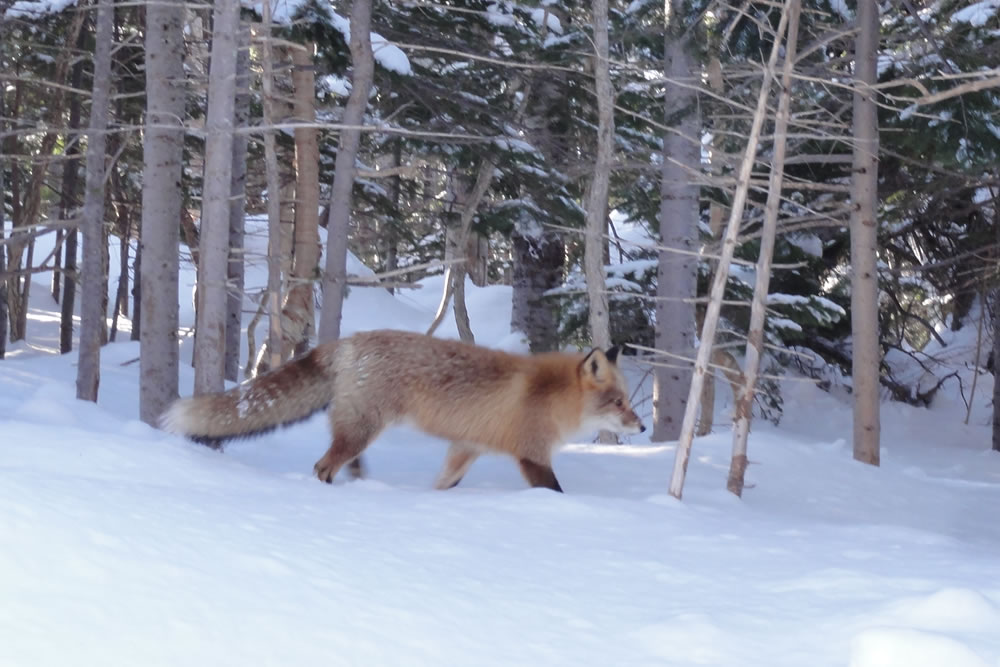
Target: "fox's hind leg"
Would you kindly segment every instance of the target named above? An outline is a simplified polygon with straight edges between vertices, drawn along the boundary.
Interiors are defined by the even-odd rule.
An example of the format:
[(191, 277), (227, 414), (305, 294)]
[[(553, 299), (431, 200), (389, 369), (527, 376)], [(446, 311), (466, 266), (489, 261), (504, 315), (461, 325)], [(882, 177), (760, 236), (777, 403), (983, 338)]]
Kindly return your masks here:
[(333, 424), (333, 440), (331, 446), (320, 460), (314, 465), (314, 472), (321, 481), (331, 483), (339, 470), (348, 462), (352, 462), (351, 466), (352, 472), (361, 468), (358, 458), (363, 451), (377, 436), (384, 426), (371, 416), (355, 414), (351, 414), (349, 419), (331, 415)]
[(472, 464), (479, 457), (479, 453), (474, 447), (468, 446), (465, 442), (453, 441), (449, 448), (444, 466), (435, 484), (435, 488), (440, 490), (449, 489), (457, 486)]
[(520, 458), (519, 463), (523, 475), (532, 487), (539, 487), (548, 488), (554, 491), (562, 492), (562, 490), (552, 468), (550, 463), (539, 463), (526, 458)]
[(360, 479), (366, 476), (365, 467), (361, 456), (359, 456), (351, 460), (348, 465), (348, 469), (350, 474), (353, 479)]

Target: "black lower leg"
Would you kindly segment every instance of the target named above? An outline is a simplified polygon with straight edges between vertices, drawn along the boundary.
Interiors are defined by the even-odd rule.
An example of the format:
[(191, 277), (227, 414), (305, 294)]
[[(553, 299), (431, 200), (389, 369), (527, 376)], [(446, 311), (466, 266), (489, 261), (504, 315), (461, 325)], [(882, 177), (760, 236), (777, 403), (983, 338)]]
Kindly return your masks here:
[(362, 479), (365, 475), (363, 460), (361, 456), (359, 456), (349, 462), (348, 467), (351, 477), (355, 479)]
[(519, 463), (522, 473), (532, 487), (541, 487), (550, 489), (557, 492), (563, 492), (551, 467), (552, 466), (537, 463), (527, 459), (520, 459)]

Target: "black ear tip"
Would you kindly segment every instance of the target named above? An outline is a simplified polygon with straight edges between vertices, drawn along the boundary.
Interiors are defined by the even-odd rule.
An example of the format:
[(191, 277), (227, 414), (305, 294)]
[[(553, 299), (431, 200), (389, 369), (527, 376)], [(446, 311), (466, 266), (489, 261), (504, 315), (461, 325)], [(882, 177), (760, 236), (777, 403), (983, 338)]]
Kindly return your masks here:
[(608, 349), (605, 355), (610, 362), (615, 363), (619, 355), (622, 351), (621, 346), (615, 345)]

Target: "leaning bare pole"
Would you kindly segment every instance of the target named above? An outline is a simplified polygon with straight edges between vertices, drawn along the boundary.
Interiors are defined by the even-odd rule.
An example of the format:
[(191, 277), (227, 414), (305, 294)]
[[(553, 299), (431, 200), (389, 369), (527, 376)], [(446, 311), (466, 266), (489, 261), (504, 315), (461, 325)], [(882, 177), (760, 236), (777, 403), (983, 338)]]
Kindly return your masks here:
[(739, 497), (742, 493), (747, 465), (747, 444), (755, 389), (763, 346), (763, 334), (771, 268), (781, 196), (789, 119), (790, 93), (797, 43), (801, 0), (787, 0), (788, 32), (774, 133), (773, 154), (758, 261), (756, 265), (756, 279), (745, 356), (744, 383), (735, 406), (732, 452), (727, 489)]
[(681, 498), (696, 425), (699, 400), (712, 351), (731, 260), (734, 252), (749, 188), (752, 169), (761, 131), (767, 112), (767, 102), (776, 62), (781, 44), (781, 37), (785, 32), (788, 21), (787, 3), (781, 17), (768, 62), (764, 69), (760, 92), (737, 182), (728, 223), (723, 239), (718, 267), (714, 276), (701, 335), (675, 458), (669, 493), (677, 498)]

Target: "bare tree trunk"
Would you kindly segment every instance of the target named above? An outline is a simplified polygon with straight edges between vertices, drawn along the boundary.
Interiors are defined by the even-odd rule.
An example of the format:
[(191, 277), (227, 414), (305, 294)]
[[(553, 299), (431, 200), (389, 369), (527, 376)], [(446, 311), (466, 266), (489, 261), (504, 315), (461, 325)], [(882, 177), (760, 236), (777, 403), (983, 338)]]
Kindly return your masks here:
[[(5, 359), (8, 331), (8, 312), (7, 285), (0, 282), (0, 360)], [(6, 160), (2, 144), (0, 144), (0, 242), (5, 241), (6, 233), (5, 227), (6, 221), (6, 184), (5, 180), (6, 170)], [(4, 90), (0, 89), (0, 135), (6, 130)], [(6, 270), (6, 247), (0, 243), (0, 274)]]
[[(62, 294), (60, 324), (60, 353), (65, 354), (71, 352), (73, 348), (74, 317), (76, 297), (77, 275), (78, 231), (76, 225), (65, 230), (63, 272), (57, 276), (62, 280)], [(66, 152), (67, 159), (63, 166), (62, 190), (60, 200), (60, 215), (63, 220), (75, 219), (78, 208), (79, 155), (80, 151), (78, 136), (73, 136)], [(80, 127), (82, 101), (79, 95), (73, 95), (70, 100), (69, 109), (69, 128), (72, 133)], [(70, 84), (75, 88), (81, 88), (83, 77), (83, 61), (73, 65)], [(77, 47), (84, 48), (82, 33)]]
[(114, 23), (114, 0), (98, 0), (95, 39), (94, 72), (86, 160), (86, 191), (81, 225), (83, 230), (83, 252), (81, 321), (77, 383), (77, 399), (97, 402), (100, 377), (100, 351), (107, 313), (102, 306), (106, 297), (104, 273), (104, 259), (106, 244), (104, 229), (106, 153), (106, 134), (109, 118), (111, 83), (111, 51)]
[(787, 0), (788, 27), (780, 92), (775, 124), (770, 176), (756, 274), (747, 342), (745, 349), (744, 385), (736, 401), (731, 460), (727, 490), (741, 497), (745, 481), (745, 471), (748, 463), (747, 448), (755, 389), (763, 348), (764, 326), (771, 268), (781, 196), (789, 119), (790, 93), (797, 43), (801, 0)]
[(880, 454), (880, 426), (879, 381), (881, 355), (879, 345), (877, 252), (878, 248), (877, 190), (879, 137), (874, 85), (877, 81), (877, 59), (880, 29), (877, 3), (871, 1), (859, 3), (857, 21), (859, 30), (855, 44), (854, 136), (851, 221), (851, 258), (852, 370), (854, 405), (854, 459), (879, 466)]
[(119, 270), (120, 272), (117, 291), (116, 306), (116, 312), (122, 316), (127, 318), (129, 315), (128, 303), (129, 289), (129, 276), (128, 272), (130, 244), (131, 226), (130, 222), (126, 216), (124, 223), (123, 235), (120, 240), (120, 263)]
[[(30, 305), (30, 294), (32, 282), (31, 274), (25, 276), (23, 285), (20, 296), (20, 303), (18, 309), (18, 329), (21, 333), (21, 339), (26, 338), (26, 332), (27, 316)], [(34, 252), (36, 239), (33, 237), (28, 241), (27, 248), (27, 254), (25, 266), (30, 269), (34, 263)]]
[[(273, 129), (264, 129), (265, 166), (267, 189), (268, 237), (268, 273), (267, 298), (269, 322), (269, 333), (266, 345), (270, 358), (253, 361), (255, 372), (260, 372), (262, 367), (277, 368), (282, 363), (281, 299), (282, 251), (281, 212), (281, 189), (277, 158), (275, 137)], [(270, 128), (274, 122), (274, 114), (272, 26), (270, 4), (265, 2), (263, 6), (262, 25), (263, 46), (262, 101), (265, 128)]]
[[(401, 176), (397, 173), (391, 180), (391, 199), (393, 207), (393, 219), (381, 228), (380, 239), (382, 246), (381, 254), (384, 258), (383, 271), (392, 272), (398, 268), (398, 236), (397, 229), (401, 222), (402, 215), (401, 210), (401, 197), (402, 193)], [(400, 167), (402, 162), (402, 138), (396, 137), (393, 143), (393, 167)], [(394, 287), (388, 287), (389, 294), (394, 293)]]
[(179, 0), (164, 0), (146, 6), (145, 64), (147, 108), (144, 132), (144, 160), (140, 243), (136, 259), (140, 297), (136, 301), (140, 346), (140, 418), (146, 423), (155, 426), (160, 415), (178, 395), (178, 314), (180, 221), (183, 198), (181, 182), (183, 152), (185, 105), (183, 3)]
[[(352, 208), (352, 194), (356, 160), (360, 144), (360, 129), (341, 130), (340, 141), (335, 163), (334, 181), (331, 190), (326, 269), (323, 281), (323, 306), (318, 340), (325, 342), (339, 338), (346, 283), (346, 261), (348, 232)], [(374, 74), (374, 62), (370, 38), (371, 0), (353, 0), (350, 21), (350, 50), (353, 64), (352, 87), (341, 122), (346, 126), (355, 127), (362, 125)]]
[(133, 262), (134, 277), (131, 291), (133, 304), (132, 313), (132, 326), (130, 336), (130, 340), (139, 342), (141, 330), (140, 322), (141, 314), (141, 264), (142, 246), (138, 241)]
[[(992, 449), (1000, 453), (1000, 287), (994, 290), (992, 326), (993, 330), (993, 374), (994, 378), (993, 403)], [(1000, 225), (997, 225), (997, 236), (1000, 237)]]
[[(54, 259), (53, 269), (50, 286), (50, 292), (53, 299), (56, 304), (60, 303), (61, 296), (62, 252), (56, 252)], [(62, 228), (58, 228), (56, 231), (55, 248), (61, 249), (64, 243), (64, 237), (65, 233)], [(61, 217), (62, 221), (67, 218)]]
[(723, 349), (714, 349), (710, 358), (713, 368), (707, 370), (699, 402), (701, 407), (697, 425), (696, 436), (708, 435), (711, 431), (714, 417), (715, 385), (716, 376), (720, 374), (727, 380), (732, 392), (734, 405), (738, 400), (741, 394), (745, 378), (738, 363), (733, 355)]
[[(594, 33), (594, 69), (598, 116), (597, 142), (594, 169), (586, 203), (586, 227), (584, 264), (589, 304), (589, 321), (592, 345), (603, 350), (609, 349), (611, 342), (609, 304), (604, 266), (606, 248), (608, 195), (614, 150), (614, 113), (615, 95), (610, 76), (608, 32), (608, 0), (592, 0), (592, 22)], [(617, 435), (603, 429), (598, 436), (599, 443), (618, 443)]]
[(114, 342), (117, 336), (119, 317), (128, 317), (128, 268), (130, 227), (127, 217), (123, 223), (122, 235), (120, 241), (120, 251), (119, 278), (113, 312), (112, 325), (109, 340)]
[[(314, 299), (314, 282), (317, 277), (320, 253), (319, 228), (319, 134), (317, 129), (302, 127), (294, 130), (295, 147), (296, 186), (294, 236), (294, 250), (290, 284), (282, 311), (283, 359), (293, 357), (297, 346), (308, 339), (315, 326)], [(296, 121), (309, 124), (315, 123), (315, 75), (312, 43), (291, 49), (293, 66), (292, 75), (294, 94), (294, 113)]]
[[(482, 159), (471, 193), (467, 191), (460, 177), (456, 186), (456, 198), (459, 199), (462, 210), (458, 224), (446, 238), (446, 243), (450, 252), (446, 252), (446, 259), (457, 260), (467, 257), (466, 248), (473, 219), (481, 202), (492, 183), (495, 167), (488, 159)], [(427, 335), (433, 335), (443, 320), (450, 300), (454, 298), (456, 322), (461, 340), (474, 343), (474, 336), (470, 325), (464, 297), (466, 271), (464, 262), (455, 262), (446, 267), (442, 297), (434, 319), (428, 329)]]
[[(239, 381), (240, 340), (242, 327), (242, 312), (245, 277), (245, 211), (248, 139), (246, 134), (236, 134), (233, 139), (232, 166), (230, 192), (229, 227), (229, 255), (227, 265), (227, 298), (224, 373), (225, 379), (235, 382)], [(241, 23), (238, 27), (234, 113), (234, 126), (242, 128), (249, 124), (250, 110), (249, 71), (249, 25)]]
[(757, 106), (753, 118), (745, 152), (738, 173), (737, 184), (729, 219), (723, 240), (719, 261), (713, 279), (687, 401), (684, 413), (669, 490), (670, 494), (677, 498), (681, 498), (697, 419), (698, 399), (701, 393), (709, 361), (712, 354), (715, 336), (730, 265), (734, 252), (749, 189), (751, 174), (763, 124), (767, 114), (767, 102), (776, 62), (788, 21), (788, 10), (783, 10), (768, 62), (764, 69)]
[(200, 228), (196, 326), (197, 336), (194, 349), (195, 381), (195, 395), (221, 391), (224, 387), (227, 291), (226, 286), (230, 208), (231, 178), (233, 155), (235, 81), (239, 23), (239, 4), (234, 0), (218, 0), (214, 5), (208, 106), (205, 129), (206, 135), (203, 203)]
[[(113, 169), (111, 176), (112, 195), (118, 202), (116, 209), (119, 238), (119, 276), (114, 303), (112, 307), (112, 322), (109, 341), (116, 341), (120, 317), (128, 317), (128, 266), (131, 230), (131, 223), (130, 214), (117, 170)], [(121, 118), (121, 105), (117, 105), (116, 115)], [(116, 147), (112, 145), (111, 149), (113, 153)], [(107, 241), (103, 247), (108, 248)]]
[(528, 341), (531, 352), (535, 353), (555, 350), (558, 346), (557, 324), (553, 308), (544, 293), (561, 283), (565, 260), (565, 248), (561, 237), (556, 233), (543, 230), (539, 224), (533, 227), (525, 226), (516, 226), (512, 235), (513, 255), (512, 298), (511, 331), (524, 334)]
[(589, 317), (592, 345), (601, 349), (608, 349), (611, 343), (608, 299), (604, 268), (604, 252), (607, 229), (607, 213), (609, 182), (614, 150), (614, 91), (610, 78), (608, 32), (608, 0), (592, 0), (592, 21), (594, 32), (594, 68), (598, 114), (598, 123), (595, 165), (586, 203), (585, 272), (589, 304)]
[[(665, 248), (692, 251), (697, 249), (699, 210), (699, 186), (693, 182), (693, 174), (700, 172), (700, 120), (696, 92), (691, 86), (699, 80), (700, 70), (691, 52), (692, 45), (680, 37), (684, 27), (671, 25), (665, 37), (665, 66), (668, 80), (687, 84), (669, 83), (665, 90), (665, 122), (676, 129), (664, 137), (659, 216), (660, 244)], [(694, 256), (661, 250), (658, 258), (655, 348), (672, 354), (688, 357), (694, 347), (694, 305), (691, 301), (697, 293), (697, 260)], [(652, 441), (657, 442), (677, 439), (680, 434), (681, 420), (687, 406), (690, 371), (683, 368), (657, 367), (654, 372)], [(671, 0), (673, 17), (681, 16), (685, 10), (681, 0)]]

